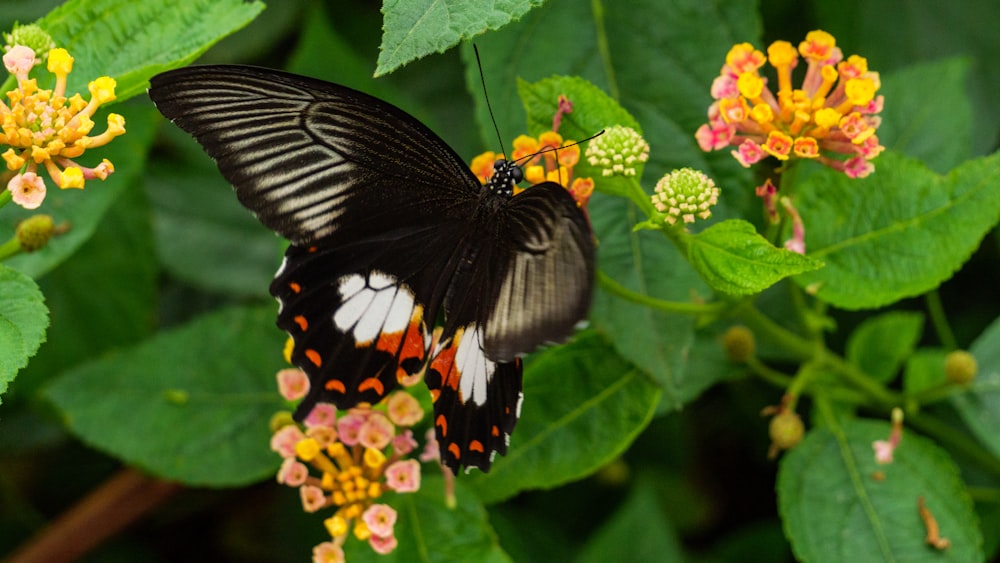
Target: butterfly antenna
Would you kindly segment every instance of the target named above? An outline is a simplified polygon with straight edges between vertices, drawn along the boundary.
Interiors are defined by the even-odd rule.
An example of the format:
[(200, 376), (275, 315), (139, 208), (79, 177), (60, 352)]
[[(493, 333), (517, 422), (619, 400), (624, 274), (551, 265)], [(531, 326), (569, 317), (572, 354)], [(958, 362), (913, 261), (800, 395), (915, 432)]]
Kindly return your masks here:
[(582, 140), (571, 143), (562, 147), (546, 147), (535, 153), (524, 156), (518, 159), (515, 163), (526, 160), (530, 160), (536, 156), (549, 152), (558, 152), (558, 150), (582, 144), (594, 139), (604, 134), (606, 130), (602, 129), (601, 131)]
[(507, 160), (502, 138), (488, 97), (488, 93), (478, 47), (473, 43), (473, 47), (475, 54), (483, 88), (485, 101), (488, 109), (489, 114), (498, 138), (500, 148), (505, 160)]

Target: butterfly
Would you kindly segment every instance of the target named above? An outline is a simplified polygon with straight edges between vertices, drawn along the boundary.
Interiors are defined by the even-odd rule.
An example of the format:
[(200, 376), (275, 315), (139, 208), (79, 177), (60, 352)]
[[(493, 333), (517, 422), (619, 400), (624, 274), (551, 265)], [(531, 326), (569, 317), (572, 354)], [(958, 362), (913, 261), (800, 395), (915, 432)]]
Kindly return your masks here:
[(506, 454), (522, 401), (522, 356), (547, 343), (564, 341), (588, 312), (594, 278), (594, 238), (587, 218), (564, 187), (552, 182), (539, 183), (514, 196), (513, 186), (523, 178), (520, 167), (501, 159), (484, 186), (455, 151), (421, 122), (395, 106), (348, 87), (279, 71), (236, 64), (185, 67), (153, 76), (148, 93), (161, 113), (199, 142), (235, 190), (238, 200), (269, 228), (291, 242), (269, 290), (279, 303), (277, 323), (293, 340), (292, 362), (307, 374), (312, 386), (294, 414), (301, 421), (319, 401), (344, 409), (381, 400), (404, 379), (422, 374), (433, 398), (434, 424), (442, 463), (456, 473), (463, 467), (488, 471), (496, 453)]

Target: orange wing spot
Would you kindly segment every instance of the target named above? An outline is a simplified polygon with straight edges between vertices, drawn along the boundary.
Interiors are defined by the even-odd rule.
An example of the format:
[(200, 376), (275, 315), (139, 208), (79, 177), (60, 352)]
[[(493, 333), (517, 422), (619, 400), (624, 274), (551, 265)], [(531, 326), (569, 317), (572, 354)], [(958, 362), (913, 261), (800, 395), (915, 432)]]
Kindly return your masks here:
[(310, 246), (307, 250), (309, 253), (313, 253), (317, 251), (318, 248), (315, 246)]
[(294, 321), (300, 328), (304, 332), (308, 330), (308, 321), (303, 315), (299, 315), (294, 317)]
[(438, 416), (435, 420), (435, 425), (441, 428), (441, 433), (443, 437), (447, 437), (447, 420), (443, 414)]
[(442, 384), (458, 392), (461, 374), (455, 367), (455, 357), (457, 350), (457, 345), (460, 340), (463, 332), (459, 330), (445, 348), (441, 350), (431, 363), (431, 368), (441, 374), (442, 380)]
[(344, 394), (346, 393), (346, 389), (345, 385), (341, 380), (331, 379), (324, 384), (324, 386), (327, 390), (334, 391)]
[(310, 361), (317, 367), (321, 367), (322, 363), (322, 359), (319, 353), (312, 349), (306, 349), (304, 353)]
[(296, 282), (289, 282), (289, 287), (293, 292), (297, 294), (301, 292), (301, 285)]
[(499, 428), (495, 425), (493, 425), (491, 431), (492, 436), (497, 437), (501, 434), (500, 433)]
[(504, 409), (504, 414), (509, 415), (511, 412), (511, 410), (509, 406), (506, 406)]
[(384, 393), (384, 387), (380, 380), (374, 377), (370, 377), (362, 381), (358, 386), (358, 391), (363, 392), (370, 389), (374, 389), (378, 396), (382, 396)]
[(399, 350), (403, 334), (400, 332), (390, 333), (382, 332), (378, 337), (375, 346), (377, 350), (387, 352), (393, 355)]
[(440, 390), (430, 390), (430, 392), (432, 399), (432, 403), (436, 402), (440, 394)]
[(448, 450), (456, 459), (460, 459), (461, 455), (461, 448), (454, 442), (448, 445)]
[(469, 450), (471, 451), (484, 452), (484, 446), (480, 441), (476, 440), (472, 440), (469, 445)]

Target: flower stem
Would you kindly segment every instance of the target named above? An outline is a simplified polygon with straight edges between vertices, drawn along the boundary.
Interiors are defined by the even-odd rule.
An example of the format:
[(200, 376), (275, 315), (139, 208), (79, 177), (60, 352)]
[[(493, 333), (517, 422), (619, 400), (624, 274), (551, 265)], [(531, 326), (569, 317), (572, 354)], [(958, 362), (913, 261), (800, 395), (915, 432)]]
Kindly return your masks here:
[(9, 190), (4, 188), (0, 193), (0, 209), (12, 200), (12, 192)]
[(20, 253), (22, 249), (20, 241), (17, 236), (14, 236), (0, 246), (0, 261), (5, 260)]
[(956, 340), (946, 317), (939, 292), (935, 289), (925, 294), (925, 301), (932, 324), (944, 348), (950, 352), (958, 348)]
[(719, 314), (729, 306), (725, 302), (703, 303), (705, 304), (668, 301), (651, 297), (625, 287), (599, 269), (597, 273), (597, 281), (599, 286), (610, 293), (625, 300), (644, 305), (653, 309), (666, 312), (697, 315), (706, 314)]

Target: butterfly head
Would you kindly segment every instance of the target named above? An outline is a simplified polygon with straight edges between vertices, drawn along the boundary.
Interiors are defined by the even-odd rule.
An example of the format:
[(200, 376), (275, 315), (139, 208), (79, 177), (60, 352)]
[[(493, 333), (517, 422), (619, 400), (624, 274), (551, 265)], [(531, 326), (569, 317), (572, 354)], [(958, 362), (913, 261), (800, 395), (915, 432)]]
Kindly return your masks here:
[(513, 162), (505, 160), (497, 160), (494, 164), (494, 172), (485, 186), (495, 194), (509, 198), (513, 196), (514, 186), (524, 179), (524, 174), (522, 169), (518, 165)]

